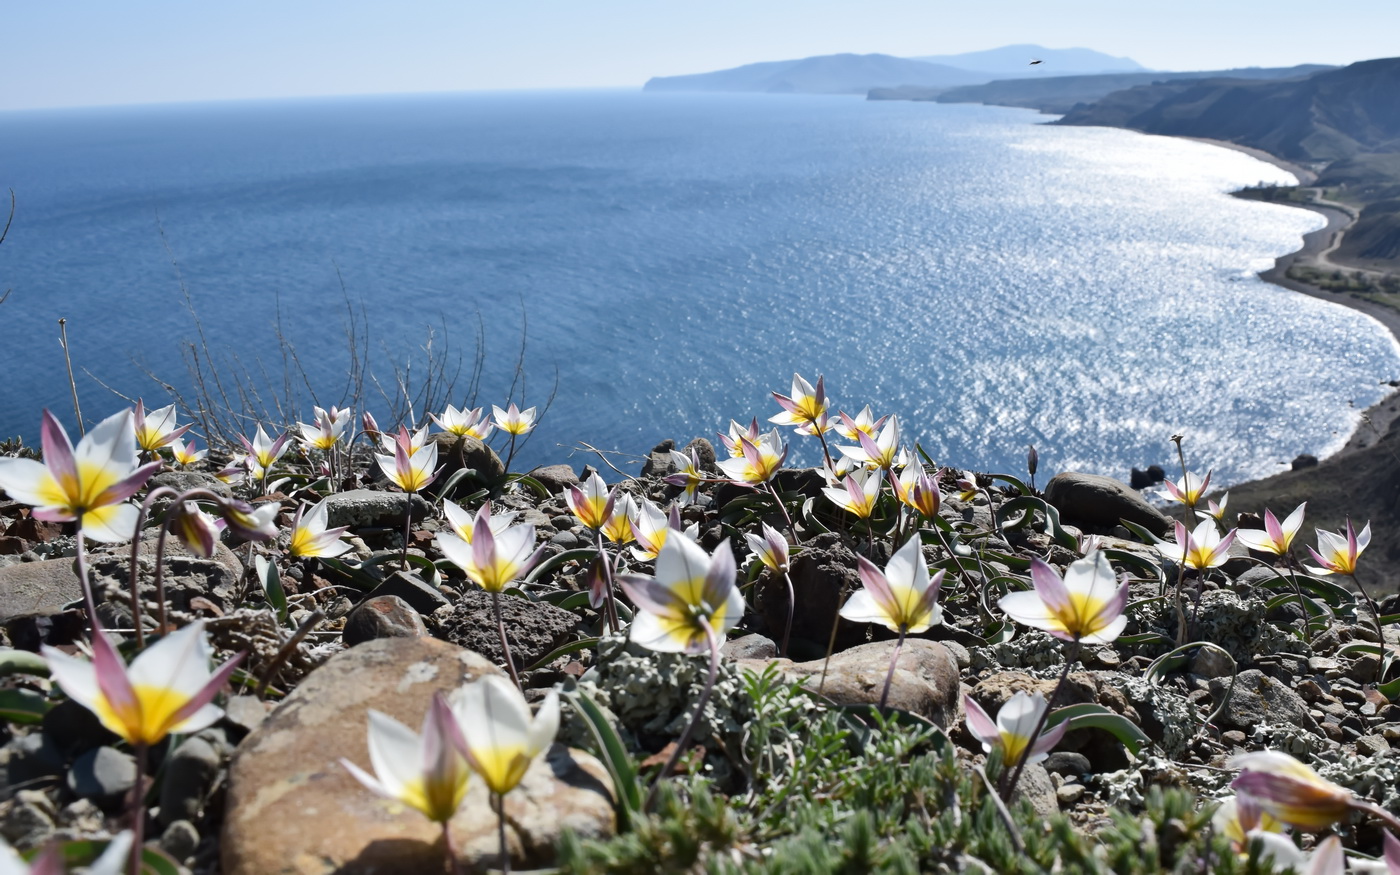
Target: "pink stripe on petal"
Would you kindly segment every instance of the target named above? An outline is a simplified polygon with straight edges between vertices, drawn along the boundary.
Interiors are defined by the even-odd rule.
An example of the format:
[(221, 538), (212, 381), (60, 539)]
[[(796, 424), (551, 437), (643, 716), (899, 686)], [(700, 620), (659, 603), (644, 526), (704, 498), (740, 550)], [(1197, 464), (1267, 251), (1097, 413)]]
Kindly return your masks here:
[(137, 704), (137, 698), (128, 676), (126, 666), (109, 640), (96, 617), (92, 617), (92, 636), (93, 664), (96, 681), (103, 696), (117, 713), (129, 713)]
[(989, 744), (994, 744), (1000, 739), (1000, 730), (983, 708), (969, 695), (965, 695), (963, 700), (965, 711), (967, 728), (979, 739)]
[(41, 428), (41, 443), (44, 463), (65, 491), (77, 482), (77, 472), (73, 447), (64, 429), (51, 412), (44, 409)]
[(164, 464), (158, 460), (142, 466), (117, 483), (109, 487), (92, 500), (93, 507), (99, 507), (122, 502), (129, 498), (142, 488), (150, 477), (159, 471)]
[(1035, 592), (1052, 612), (1059, 613), (1069, 608), (1071, 604), (1070, 595), (1060, 575), (1045, 562), (1034, 557), (1030, 562), (1031, 577)]
[(1031, 749), (1031, 754), (1035, 755), (1052, 750), (1061, 740), (1069, 728), (1069, 721), (1065, 720), (1053, 727), (1044, 731), (1038, 739), (1036, 739)]
[(874, 563), (862, 556), (857, 556), (859, 574), (864, 585), (882, 609), (891, 614), (896, 614), (900, 608), (884, 574)]

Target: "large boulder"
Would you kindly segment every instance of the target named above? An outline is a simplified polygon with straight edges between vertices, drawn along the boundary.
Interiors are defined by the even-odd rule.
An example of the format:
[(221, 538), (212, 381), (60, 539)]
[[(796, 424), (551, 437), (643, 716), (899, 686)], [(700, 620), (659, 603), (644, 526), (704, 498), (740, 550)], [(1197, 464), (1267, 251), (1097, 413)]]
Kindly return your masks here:
[(1172, 520), (1148, 503), (1137, 491), (1120, 481), (1106, 476), (1074, 472), (1063, 472), (1052, 477), (1044, 490), (1045, 500), (1058, 509), (1064, 521), (1104, 527), (1117, 526), (1124, 520), (1140, 525), (1159, 536), (1165, 535), (1172, 527)]
[(328, 527), (348, 526), (352, 529), (367, 527), (385, 527), (400, 531), (403, 526), (406, 500), (412, 503), (411, 517), (416, 521), (424, 519), (429, 515), (431, 509), (429, 503), (420, 495), (364, 489), (359, 489), (332, 494), (326, 500)]
[[(417, 731), (434, 693), (499, 670), (479, 655), (431, 638), (394, 638), (371, 641), (337, 655), (310, 676), (238, 746), (230, 766), (226, 814), (221, 842), (222, 870), (227, 875), (306, 875), (442, 871), (440, 827), (398, 801), (377, 796), (358, 783), (340, 763), (342, 757), (368, 769), (367, 710), (376, 708)], [(538, 868), (552, 865), (559, 836), (566, 827), (582, 837), (607, 837), (615, 832), (614, 797), (605, 768), (588, 754), (557, 745), (532, 764), (521, 784), (505, 798), (508, 842), (514, 867)], [(473, 777), (465, 801), (450, 825), (459, 858), (468, 871), (482, 871), (497, 863), (496, 821), (484, 783)]]
[(71, 559), (53, 559), (34, 562), (24, 562), (0, 568), (0, 623), (8, 623), (12, 620), (30, 617), (44, 617), (60, 613), (64, 605), (82, 598), (82, 590)]
[[(879, 705), (896, 641), (882, 641), (862, 645), (833, 655), (823, 685), (822, 678), (825, 658), (796, 664), (787, 659), (743, 659), (736, 661), (740, 667), (760, 672), (773, 662), (790, 683), (802, 683), (812, 690), (821, 689), (823, 696), (840, 705)], [(960, 707), (958, 666), (952, 654), (939, 643), (922, 639), (909, 639), (904, 642), (891, 683), (887, 706), (922, 715), (944, 729), (957, 722)]]

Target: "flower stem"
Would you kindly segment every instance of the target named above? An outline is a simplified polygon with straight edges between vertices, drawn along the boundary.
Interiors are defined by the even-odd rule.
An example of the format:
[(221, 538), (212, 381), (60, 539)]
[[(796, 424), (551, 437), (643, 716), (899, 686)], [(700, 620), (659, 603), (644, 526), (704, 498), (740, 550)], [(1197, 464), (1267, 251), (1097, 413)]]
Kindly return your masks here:
[(407, 559), (409, 543), (411, 535), (411, 529), (412, 511), (413, 507), (412, 502), (413, 493), (404, 492), (406, 501), (403, 537), (403, 545), (401, 557), (401, 568), (406, 571), (408, 567)]
[(612, 571), (606, 552), (604, 540), (601, 529), (596, 529), (595, 533), (598, 553), (602, 566), (604, 578), (605, 594), (604, 613), (610, 632), (615, 633), (619, 631), (620, 623), (617, 612), (614, 591)]
[(450, 820), (442, 822), (444, 850), (448, 875), (461, 875), (461, 870), (450, 828)]
[(797, 535), (793, 522), (784, 504), (773, 486), (771, 481), (765, 481), (765, 485), (783, 516), (790, 534), (793, 540), (794, 546), (801, 546), (801, 542)]
[(1028, 761), (1035, 743), (1040, 736), (1057, 699), (1066, 683), (1068, 675), (1073, 664), (1078, 658), (1081, 647), (1080, 641), (1076, 639), (1069, 647), (1065, 664), (1056, 686), (1047, 701), (1046, 706), (1035, 726), (1008, 782), (1002, 798), (1008, 801), (1012, 800), (1018, 783)]
[(505, 663), (513, 682), (523, 692), (523, 687), (514, 664), (510, 650), (501, 607), (499, 591), (492, 591), (493, 606)]
[(813, 421), (813, 430), (820, 442), (822, 447), (825, 461), (827, 468), (834, 470), (834, 464), (829, 452), (829, 448), (821, 428)]
[(1400, 819), (1382, 807), (1364, 799), (1355, 798), (1348, 804), (1351, 808), (1371, 814), (1385, 822), (1388, 828), (1400, 835)]
[(1382, 625), (1380, 621), (1380, 608), (1361, 583), (1354, 569), (1350, 575), (1359, 592), (1365, 600), (1372, 615), (1372, 623), (1377, 636), (1377, 654), (1378, 658), (1377, 673), (1375, 680), (1379, 682), (1384, 679), (1386, 646)]
[(142, 858), (145, 811), (144, 801), (145, 797), (145, 780), (148, 764), (148, 746), (143, 742), (139, 742), (134, 745), (136, 764), (136, 781), (130, 793), (129, 810), (133, 835), (130, 862), (130, 875), (139, 875), (142, 871)]
[(497, 821), (498, 842), (500, 859), (500, 865), (503, 875), (507, 875), (510, 871), (510, 859), (506, 839), (504, 805), (504, 794), (493, 794), (493, 801), (498, 816)]
[(508, 453), (504, 466), (505, 471), (508, 475), (510, 469), (510, 465), (513, 459), (513, 455), (515, 450), (516, 436), (513, 432), (510, 438)]
[(786, 620), (779, 654), (782, 658), (787, 656), (795, 609), (795, 591), (789, 572), (784, 570), (783, 575), (786, 586), (787, 596), (787, 609)]
[(884, 710), (887, 703), (888, 697), (897, 663), (907, 631), (906, 627), (901, 625), (899, 636), (891, 658), (890, 664), (885, 681), (879, 706), (880, 710)]
[[(169, 487), (158, 487), (149, 492), (139, 508), (137, 521), (132, 537), (130, 560), (130, 606), (132, 613), (138, 651), (144, 649), (144, 632), (141, 620), (141, 608), (139, 594), (139, 577), (138, 566), (141, 530), (144, 525), (154, 500), (166, 494), (174, 494), (175, 490)], [(160, 560), (158, 555), (157, 560), (157, 572), (159, 568)]]
[(88, 614), (90, 627), (94, 627), (98, 621), (96, 615), (96, 605), (86, 559), (85, 542), (81, 524), (81, 517), (79, 517), (75, 534), (75, 562), (84, 598), (85, 606)]
[(707, 617), (701, 616), (696, 618), (704, 631), (710, 654), (709, 669), (706, 683), (697, 701), (693, 716), (680, 737), (675, 743), (675, 747), (651, 786), (643, 806), (643, 811), (650, 810), (660, 786), (673, 770), (692, 739), (717, 679), (720, 657), (720, 647), (714, 630)]

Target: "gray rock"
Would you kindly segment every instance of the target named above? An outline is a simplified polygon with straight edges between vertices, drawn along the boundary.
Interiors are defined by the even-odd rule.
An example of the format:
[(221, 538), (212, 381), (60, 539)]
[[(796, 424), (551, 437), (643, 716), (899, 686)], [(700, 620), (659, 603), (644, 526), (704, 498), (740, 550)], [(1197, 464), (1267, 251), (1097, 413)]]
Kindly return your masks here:
[[(241, 743), (230, 767), (226, 812), (220, 845), (224, 875), (305, 875), (441, 871), (442, 855), (439, 826), (393, 800), (381, 798), (362, 787), (339, 762), (342, 757), (368, 768), (367, 711), (373, 707), (417, 731), (434, 693), (450, 691), (465, 681), (499, 671), (482, 657), (434, 638), (377, 640), (338, 654), (307, 677), (271, 716)], [(523, 869), (551, 867), (561, 832), (568, 828), (584, 839), (608, 837), (616, 831), (612, 789), (605, 768), (592, 756), (557, 745), (530, 766), (521, 784), (504, 799), (513, 866)], [(450, 825), (461, 862), (468, 871), (484, 871), (497, 857), (496, 822), (483, 781), (471, 780), (465, 801)]]
[(118, 737), (105, 727), (94, 713), (73, 700), (65, 700), (55, 705), (44, 717), (42, 723), (44, 733), (69, 759), (93, 748), (116, 743)]
[[(1238, 673), (1233, 691), (1218, 720), (1221, 726), (1249, 731), (1261, 724), (1298, 726), (1311, 732), (1317, 731), (1317, 724), (1311, 716), (1307, 705), (1293, 689), (1256, 669), (1249, 669)], [(1221, 702), (1229, 686), (1229, 678), (1214, 678), (1209, 683), (1210, 693), (1216, 702)]]
[(386, 527), (402, 531), (406, 501), (412, 501), (412, 517), (415, 521), (425, 519), (431, 511), (429, 503), (420, 495), (362, 489), (332, 494), (326, 499), (328, 527), (348, 526), (353, 529), (365, 527)]
[[(512, 656), (518, 668), (527, 667), (575, 638), (581, 621), (578, 615), (544, 602), (534, 602), (514, 596), (502, 594), (500, 601)], [(482, 655), (498, 665), (505, 665), (491, 594), (478, 589), (468, 589), (449, 615), (443, 618), (437, 634), (445, 639)]]
[(700, 469), (705, 472), (718, 473), (716, 454), (712, 443), (704, 437), (697, 437), (692, 440), (680, 451), (688, 456), (694, 451), (695, 458), (698, 460)]
[(1091, 773), (1091, 765), (1089, 759), (1080, 753), (1068, 751), (1052, 751), (1042, 764), (1046, 771), (1052, 774), (1057, 774), (1067, 777), (1074, 776), (1076, 777)]
[(1023, 770), (1013, 798), (1013, 803), (1025, 800), (1030, 802), (1036, 813), (1042, 818), (1048, 818), (1059, 813), (1060, 807), (1055, 786), (1043, 766), (1037, 763), (1028, 763)]
[(1227, 677), (1234, 672), (1235, 666), (1227, 655), (1214, 648), (1201, 648), (1191, 663), (1191, 672), (1202, 677), (1209, 678)]
[(160, 848), (178, 862), (187, 862), (195, 853), (199, 845), (200, 835), (194, 825), (189, 820), (176, 820), (168, 825), (162, 833), (159, 840)]
[(549, 539), (548, 543), (563, 550), (575, 549), (586, 545), (587, 544), (571, 531), (561, 531), (556, 533)]
[(224, 497), (232, 497), (231, 487), (213, 476), (202, 472), (183, 470), (167, 470), (153, 475), (148, 481), (148, 488), (152, 490), (161, 487), (169, 487), (181, 493), (196, 489), (204, 489)]
[(133, 757), (114, 748), (104, 746), (88, 751), (75, 760), (67, 776), (68, 787), (77, 796), (91, 800), (105, 811), (114, 811), (120, 808), (137, 779), (137, 768)]
[(158, 822), (163, 826), (169, 826), (177, 820), (195, 820), (199, 817), (204, 801), (212, 789), (219, 772), (220, 758), (214, 747), (201, 738), (193, 737), (185, 740), (167, 757), (163, 771), (165, 776), (161, 786)]
[(50, 616), (62, 612), (64, 605), (82, 599), (82, 588), (73, 567), (73, 559), (55, 559), (21, 563), (0, 568), (0, 623), (8, 623), (15, 619)]
[(0, 799), (8, 796), (7, 790), (15, 786), (51, 779), (61, 779), (65, 772), (66, 760), (63, 751), (44, 732), (32, 732), (13, 739), (0, 750), (0, 762), (4, 765), (8, 780), (0, 789)]
[(44, 792), (30, 789), (18, 790), (6, 814), (0, 821), (0, 835), (13, 846), (34, 847), (47, 841), (54, 832), (57, 813), (52, 802)]
[(724, 642), (721, 648), (721, 653), (724, 658), (733, 659), (767, 659), (776, 658), (778, 654), (778, 646), (770, 639), (760, 634), (751, 634)]
[(580, 484), (579, 479), (570, 466), (561, 464), (540, 466), (528, 471), (527, 475), (540, 483), (552, 495), (562, 494), (568, 487)]
[(232, 695), (225, 700), (223, 722), (225, 726), (230, 727), (235, 740), (240, 739), (261, 724), (268, 714), (268, 705), (253, 695)]
[(429, 442), (437, 444), (439, 455), (439, 475), (429, 487), (430, 492), (439, 489), (457, 472), (463, 470), (477, 471), (476, 480), (483, 483), (493, 483), (501, 479), (506, 473), (504, 464), (494, 450), (478, 439), (468, 436), (459, 436), (445, 431), (429, 435)]
[[(891, 684), (887, 706), (919, 714), (945, 729), (956, 723), (960, 712), (959, 674), (955, 658), (939, 643), (918, 638), (904, 641)], [(797, 664), (787, 659), (736, 661), (739, 667), (761, 672), (769, 663), (775, 663), (790, 683), (804, 683), (814, 691), (820, 687), (825, 697), (840, 705), (877, 705), (881, 698), (895, 642), (881, 640), (834, 654), (823, 686), (821, 681), (825, 658)]]
[(1124, 520), (1140, 525), (1160, 536), (1166, 534), (1172, 527), (1172, 521), (1151, 505), (1139, 494), (1121, 481), (1105, 476), (1075, 472), (1063, 472), (1054, 476), (1045, 487), (1044, 496), (1046, 501), (1057, 508), (1065, 520), (1097, 526), (1113, 526)]
[(421, 615), (402, 599), (392, 594), (368, 599), (349, 614), (342, 632), (342, 639), (345, 644), (352, 647), (372, 640), (388, 638), (413, 638), (427, 635), (427, 630)]
[(447, 598), (433, 586), (413, 572), (399, 571), (382, 581), (369, 595), (370, 598), (385, 596), (397, 596), (421, 614), (429, 615), (439, 608), (449, 603)]
[[(866, 626), (837, 618), (837, 612), (851, 594), (861, 587), (855, 556), (834, 532), (812, 537), (793, 560), (790, 571), (795, 600), (792, 624), (792, 638), (813, 642), (824, 653), (833, 621), (838, 621), (837, 651), (865, 642)], [(788, 605), (787, 586), (766, 574), (754, 606), (765, 618), (768, 629), (781, 631), (785, 627)]]
[(674, 440), (666, 439), (652, 448), (647, 458), (643, 463), (640, 473), (643, 477), (649, 476), (662, 477), (674, 472), (676, 467), (669, 454), (675, 447)]

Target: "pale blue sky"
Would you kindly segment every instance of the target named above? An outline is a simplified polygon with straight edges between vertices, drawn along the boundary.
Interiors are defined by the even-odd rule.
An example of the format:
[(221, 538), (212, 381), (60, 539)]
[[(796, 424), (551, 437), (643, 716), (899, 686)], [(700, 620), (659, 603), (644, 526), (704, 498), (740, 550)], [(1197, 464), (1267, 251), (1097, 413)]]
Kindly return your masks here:
[(505, 0), (422, 0), (399, 3), (359, 0), (70, 0), (59, 2), (9, 0), (3, 7), (4, 45), (0, 57), (0, 109), (288, 96), (530, 88), (639, 86), (650, 76), (700, 72), (753, 62), (841, 52), (913, 55), (953, 53), (1031, 42), (1054, 48), (1084, 47), (1131, 58), (1153, 69), (1207, 69), (1234, 66), (1282, 66), (1305, 62), (1340, 63), (1399, 54), (1400, 4), (1393, 0), (1357, 0), (1326, 4), (1311, 0), (1176, 0), (1166, 3), (1127, 0), (963, 0), (959, 2), (900, 0)]

